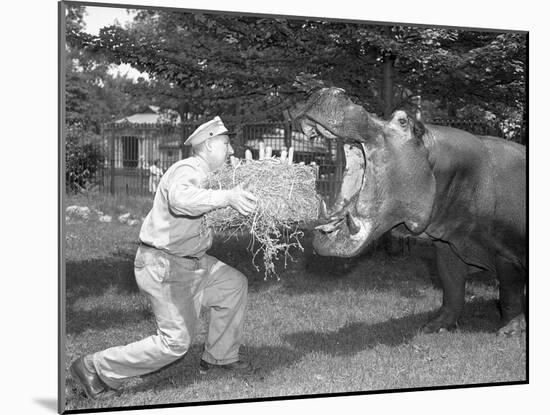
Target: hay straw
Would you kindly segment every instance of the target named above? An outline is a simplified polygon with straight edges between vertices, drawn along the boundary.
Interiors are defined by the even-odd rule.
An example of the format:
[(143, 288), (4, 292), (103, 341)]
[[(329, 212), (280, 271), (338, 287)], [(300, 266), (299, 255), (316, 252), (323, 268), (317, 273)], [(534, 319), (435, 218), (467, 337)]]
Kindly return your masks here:
[(232, 208), (228, 207), (212, 211), (204, 216), (203, 225), (212, 229), (218, 233), (226, 234), (229, 238), (248, 232), (252, 237), (249, 249), (253, 255), (252, 262), (257, 270), (256, 257), (261, 253), (266, 277), (273, 275), (279, 278), (275, 270), (274, 261), (284, 254), (284, 265), (286, 269), (288, 259), (293, 259), (289, 251), (293, 247), (304, 251), (299, 239), (304, 235), (300, 228), (304, 225), (315, 220), (318, 215), (319, 200), (315, 188), (317, 172), (316, 167), (296, 164), (289, 165), (274, 158), (262, 160), (239, 161), (235, 166), (228, 164), (218, 171), (209, 176), (204, 184), (206, 188), (217, 189), (230, 189), (240, 185), (256, 196), (258, 201), (255, 211), (247, 216), (242, 215)]

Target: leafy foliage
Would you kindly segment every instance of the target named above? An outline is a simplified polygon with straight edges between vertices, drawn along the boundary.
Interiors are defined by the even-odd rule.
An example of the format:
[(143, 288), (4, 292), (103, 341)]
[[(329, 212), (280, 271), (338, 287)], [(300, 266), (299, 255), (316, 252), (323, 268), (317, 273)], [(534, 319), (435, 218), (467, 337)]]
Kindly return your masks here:
[(97, 38), (77, 31), (68, 33), (68, 39), (81, 50), (104, 55), (114, 64), (127, 63), (140, 70), (151, 74), (164, 102), (182, 114), (191, 113), (208, 115), (214, 113), (235, 114), (239, 119), (248, 121), (280, 118), (283, 110), (312, 90), (321, 86), (336, 86), (344, 88), (370, 111), (380, 113), (389, 106), (410, 105), (415, 96), (420, 95), (451, 116), (457, 116), (465, 106), (476, 107), (480, 113), (489, 111), (499, 118), (523, 119), (525, 91), (526, 35), (519, 33), (486, 32), (458, 29), (363, 24), (279, 17), (275, 18), (241, 15), (159, 10), (140, 11), (128, 27), (113, 26), (102, 28)]
[(103, 53), (94, 52), (85, 48), (81, 48), (81, 41), (88, 42), (95, 37), (83, 31), (85, 8), (81, 6), (69, 6), (67, 17), (66, 80), (66, 120), (68, 128), (75, 128), (82, 132), (90, 132), (94, 134), (100, 134), (103, 123), (115, 120), (139, 111), (149, 105), (159, 105), (159, 100), (154, 96), (157, 85), (140, 78), (136, 81), (124, 76), (114, 76), (109, 72), (113, 65)]
[(104, 159), (102, 152), (98, 144), (91, 142), (83, 143), (81, 139), (83, 134), (82, 131), (74, 132), (67, 137), (66, 144), (65, 170), (66, 184), (66, 191), (69, 193), (77, 193), (88, 188), (93, 182), (96, 173)]

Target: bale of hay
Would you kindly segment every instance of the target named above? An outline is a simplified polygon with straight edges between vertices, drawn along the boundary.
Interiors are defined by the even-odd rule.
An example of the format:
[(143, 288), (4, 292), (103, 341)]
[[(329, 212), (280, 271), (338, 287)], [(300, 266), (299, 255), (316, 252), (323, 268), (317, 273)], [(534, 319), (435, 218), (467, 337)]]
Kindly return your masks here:
[(274, 261), (284, 254), (284, 266), (292, 257), (289, 250), (294, 247), (304, 251), (299, 239), (304, 235), (300, 228), (317, 219), (318, 215), (319, 198), (315, 188), (317, 173), (317, 167), (311, 166), (285, 163), (275, 158), (261, 160), (240, 160), (233, 165), (228, 164), (218, 171), (208, 176), (203, 186), (213, 189), (231, 189), (239, 185), (256, 196), (258, 200), (255, 211), (247, 216), (242, 215), (232, 208), (228, 207), (212, 211), (203, 216), (203, 226), (232, 237), (248, 232), (252, 237), (249, 248), (252, 253), (252, 264), (259, 270), (256, 259), (261, 253), (266, 276), (276, 276)]

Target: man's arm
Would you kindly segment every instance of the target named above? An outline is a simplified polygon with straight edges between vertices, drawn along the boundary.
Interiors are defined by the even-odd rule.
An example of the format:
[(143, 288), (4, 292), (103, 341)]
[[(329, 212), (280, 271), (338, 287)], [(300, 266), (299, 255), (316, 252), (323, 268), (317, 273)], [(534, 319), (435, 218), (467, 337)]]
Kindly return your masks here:
[(241, 214), (246, 215), (254, 211), (256, 199), (254, 195), (244, 190), (238, 186), (230, 190), (223, 190), (205, 189), (200, 187), (200, 174), (193, 168), (189, 166), (182, 166), (173, 174), (177, 175), (172, 182), (168, 189), (168, 203), (171, 210), (176, 214), (192, 216), (198, 216), (214, 209), (230, 206), (237, 210)]
[(182, 166), (173, 173), (175, 177), (171, 181), (167, 194), (169, 207), (175, 213), (180, 215), (197, 216), (208, 212), (214, 209), (224, 207), (228, 205), (227, 190), (217, 190), (200, 188), (200, 174), (193, 168), (189, 166)]

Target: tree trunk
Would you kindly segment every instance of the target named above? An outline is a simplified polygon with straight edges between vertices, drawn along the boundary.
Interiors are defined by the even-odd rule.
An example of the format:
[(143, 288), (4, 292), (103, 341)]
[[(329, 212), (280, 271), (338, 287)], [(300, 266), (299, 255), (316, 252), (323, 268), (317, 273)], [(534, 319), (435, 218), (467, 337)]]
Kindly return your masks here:
[(448, 118), (455, 118), (457, 117), (457, 113), (456, 106), (453, 104), (455, 103), (448, 102), (447, 105), (447, 114)]
[(394, 89), (393, 75), (395, 59), (395, 56), (389, 53), (385, 53), (383, 60), (383, 88), (384, 110), (384, 116), (386, 119), (390, 117), (393, 109), (393, 87)]

